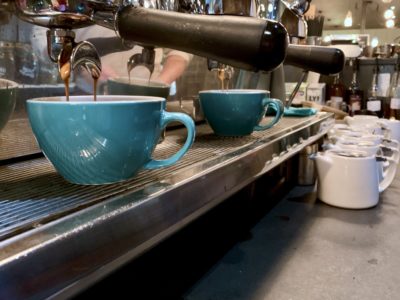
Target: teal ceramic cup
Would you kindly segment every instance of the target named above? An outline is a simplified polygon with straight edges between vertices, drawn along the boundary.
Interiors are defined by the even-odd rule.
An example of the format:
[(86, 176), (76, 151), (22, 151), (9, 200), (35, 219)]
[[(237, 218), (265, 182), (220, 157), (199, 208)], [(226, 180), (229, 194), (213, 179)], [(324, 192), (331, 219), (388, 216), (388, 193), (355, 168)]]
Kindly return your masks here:
[[(96, 103), (91, 96), (72, 96), (67, 103), (65, 97), (56, 97), (32, 99), (27, 101), (27, 109), (30, 123), (39, 145), (45, 155), (64, 178), (72, 183), (90, 185), (114, 183), (132, 178), (141, 169), (152, 169), (169, 166), (177, 162), (188, 150), (194, 141), (195, 127), (193, 120), (187, 115), (180, 113), (171, 113), (164, 111), (165, 99), (157, 97), (135, 96), (98, 96)], [(188, 134), (185, 143), (179, 151), (167, 159), (163, 160), (152, 160), (152, 154), (162, 131), (167, 124), (174, 121), (181, 122), (186, 126)]]
[(107, 82), (108, 94), (113, 95), (136, 95), (153, 96), (165, 98), (168, 98), (170, 90), (170, 85), (165, 84), (160, 82), (138, 78), (118, 77), (113, 78), (109, 78)]
[(18, 84), (12, 81), (4, 79), (0, 79), (0, 131), (2, 130), (8, 121), (13, 112), (15, 108), (16, 102), (16, 97)]
[[(275, 125), (282, 117), (284, 110), (283, 104), (280, 100), (271, 98), (269, 91), (263, 90), (255, 90), (238, 89), (234, 90), (215, 90), (199, 91), (200, 104), (206, 120), (213, 130), (216, 135), (225, 136), (242, 136), (251, 134), (254, 131), (259, 131), (268, 129)], [(276, 113), (271, 121), (264, 125), (259, 125), (265, 115), (266, 111), (269, 107), (273, 107)]]

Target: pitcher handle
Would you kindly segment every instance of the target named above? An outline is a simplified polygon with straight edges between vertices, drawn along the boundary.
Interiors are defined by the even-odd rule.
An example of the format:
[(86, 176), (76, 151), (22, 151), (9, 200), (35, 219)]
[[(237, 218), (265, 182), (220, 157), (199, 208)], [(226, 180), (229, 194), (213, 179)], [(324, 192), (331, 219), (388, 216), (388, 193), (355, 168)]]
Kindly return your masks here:
[(256, 125), (253, 130), (260, 131), (271, 128), (273, 126), (280, 120), (283, 115), (284, 111), (284, 107), (283, 103), (279, 99), (269, 98), (265, 98), (262, 100), (262, 104), (266, 112), (270, 105), (275, 108), (276, 112), (276, 114), (274, 118), (268, 124), (264, 125)]
[(400, 148), (400, 142), (396, 140), (392, 139), (388, 139), (386, 138), (383, 140), (389, 143), (396, 145), (394, 146), (397, 147), (399, 150)]
[(189, 149), (194, 142), (195, 134), (195, 126), (194, 122), (191, 117), (185, 114), (181, 113), (172, 113), (164, 111), (161, 116), (161, 125), (160, 123), (161, 128), (165, 128), (168, 123), (175, 121), (182, 123), (187, 129), (187, 137), (185, 142), (181, 149), (176, 153), (170, 157), (166, 159), (162, 160), (156, 160), (152, 159), (143, 167), (146, 169), (154, 169), (169, 166), (177, 162)]
[(391, 158), (387, 158), (385, 159), (389, 162), (389, 166), (388, 168), (383, 174), (383, 178), (379, 184), (379, 193), (383, 192), (392, 182), (396, 174), (397, 168), (397, 161)]

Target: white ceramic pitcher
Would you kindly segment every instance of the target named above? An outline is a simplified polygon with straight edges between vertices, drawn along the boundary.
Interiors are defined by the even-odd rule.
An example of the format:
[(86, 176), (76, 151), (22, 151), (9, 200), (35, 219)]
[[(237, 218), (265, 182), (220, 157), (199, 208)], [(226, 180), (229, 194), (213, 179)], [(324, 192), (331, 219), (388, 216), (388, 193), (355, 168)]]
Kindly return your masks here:
[(382, 174), (382, 170), (378, 164), (377, 157), (373, 155), (369, 155), (365, 152), (340, 149), (333, 149), (322, 153), (318, 153), (314, 158), (316, 163), (318, 178), (318, 198), (325, 203), (342, 208), (355, 209), (362, 209), (376, 206), (379, 200), (379, 194), (389, 186), (395, 177), (397, 165), (394, 160), (388, 160), (389, 166), (386, 172)]

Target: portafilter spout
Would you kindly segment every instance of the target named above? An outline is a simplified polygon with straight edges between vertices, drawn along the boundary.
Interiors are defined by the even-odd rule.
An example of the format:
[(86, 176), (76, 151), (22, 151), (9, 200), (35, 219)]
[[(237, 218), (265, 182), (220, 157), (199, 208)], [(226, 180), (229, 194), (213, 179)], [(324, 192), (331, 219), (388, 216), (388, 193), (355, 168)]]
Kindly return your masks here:
[(48, 53), (52, 61), (58, 63), (61, 77), (65, 81), (69, 80), (70, 74), (79, 67), (82, 67), (87, 70), (93, 79), (99, 79), (101, 72), (101, 63), (100, 58), (94, 46), (90, 43), (86, 41), (79, 42), (75, 42), (75, 34), (72, 30), (55, 28), (51, 28), (47, 33), (47, 39)]
[(118, 0), (88, 1), (90, 0), (72, 1), (61, 0), (45, 1), (34, 0), (30, 1), (18, 0), (16, 2), (20, 17), (29, 22), (51, 28), (62, 28), (71, 29), (87, 26), (95, 23), (115, 30), (122, 39), (144, 46), (155, 46), (175, 49), (209, 58), (234, 67), (254, 71), (262, 70), (271, 71), (278, 67), (284, 60), (288, 41), (287, 32), (283, 25), (278, 22), (249, 17), (221, 15), (202, 15), (181, 13), (156, 9), (148, 9), (140, 6), (140, 1)]

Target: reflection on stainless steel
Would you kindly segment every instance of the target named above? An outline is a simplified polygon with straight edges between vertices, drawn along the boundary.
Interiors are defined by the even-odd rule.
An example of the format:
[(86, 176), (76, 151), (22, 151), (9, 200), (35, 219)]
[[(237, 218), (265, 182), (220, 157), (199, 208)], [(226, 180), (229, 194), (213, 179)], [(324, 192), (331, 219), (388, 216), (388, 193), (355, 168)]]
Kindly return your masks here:
[[(282, 23), (288, 31), (290, 37), (292, 38), (296, 38), (303, 39), (307, 37), (308, 28), (307, 27), (307, 23), (303, 17), (295, 14), (290, 10), (289, 9), (285, 9), (282, 15), (281, 20)], [(293, 43), (295, 39), (292, 39)]]
[(31, 45), (27, 43), (15, 42), (6, 42), (0, 41), (0, 77), (15, 81), (21, 84), (26, 83), (36, 83), (39, 74), (39, 70), (38, 59), (32, 49)]
[(72, 70), (76, 70), (79, 67), (84, 67), (94, 79), (99, 79), (101, 72), (101, 63), (100, 58), (94, 46), (90, 42), (84, 41), (76, 44), (73, 49), (72, 53), (70, 57), (70, 61)]
[[(211, 129), (205, 125), (198, 127), (198, 137), (191, 150), (178, 164), (165, 169), (140, 172), (133, 180), (106, 186), (77, 186), (65, 182), (44, 158), (11, 164), (0, 167), (0, 204), (2, 208), (0, 216), (0, 298), (45, 298), (56, 295), (65, 298), (83, 289), (169, 236), (266, 172), (321, 138), (333, 124), (332, 115), (323, 113), (309, 118), (285, 118), (272, 129), (241, 138), (220, 138), (213, 135)], [(161, 158), (176, 150), (182, 142), (184, 130), (169, 132), (164, 145), (160, 145), (155, 154)], [(51, 270), (52, 280), (47, 279)]]
[(310, 8), (310, 4), (311, 0), (295, 0), (289, 1), (281, 0), (282, 4), (283, 2), (285, 6), (298, 16), (302, 17), (308, 10)]
[(303, 16), (304, 16), (305, 12), (309, 9), (311, 0), (295, 0), (290, 2), (282, 0), (282, 2), (286, 8), (283, 13), (281, 20), (284, 25), (288, 31), (289, 35), (296, 38), (307, 38), (307, 24)]

